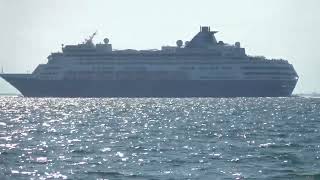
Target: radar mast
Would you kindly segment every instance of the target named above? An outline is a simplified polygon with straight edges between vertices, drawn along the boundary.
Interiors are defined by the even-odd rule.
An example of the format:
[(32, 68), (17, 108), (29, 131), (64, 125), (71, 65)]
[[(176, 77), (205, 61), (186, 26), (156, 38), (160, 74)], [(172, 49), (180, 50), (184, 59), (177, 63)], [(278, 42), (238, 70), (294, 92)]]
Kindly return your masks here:
[(89, 35), (89, 39), (85, 39), (85, 44), (92, 45), (93, 45), (93, 42), (92, 41), (95, 36), (96, 36), (97, 32), (98, 31), (94, 32), (90, 37)]

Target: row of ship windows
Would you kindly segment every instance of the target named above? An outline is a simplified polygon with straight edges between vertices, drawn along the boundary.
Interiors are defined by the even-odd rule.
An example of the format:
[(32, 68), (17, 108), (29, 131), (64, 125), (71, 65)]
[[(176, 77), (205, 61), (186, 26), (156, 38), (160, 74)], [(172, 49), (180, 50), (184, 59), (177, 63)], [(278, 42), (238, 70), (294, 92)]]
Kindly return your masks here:
[(261, 66), (248, 66), (246, 67), (241, 67), (241, 69), (254, 70), (289, 70), (292, 68), (288, 67), (277, 67)]
[[(77, 57), (70, 57), (70, 60), (67, 56), (65, 60), (86, 61), (90, 62), (91, 61), (140, 61), (138, 60), (147, 61), (158, 61), (156, 60), (163, 61), (173, 61), (177, 60), (179, 61), (184, 60), (188, 61), (196, 59), (199, 60), (216, 60), (223, 59), (227, 58), (233, 60), (243, 60), (246, 58), (242, 57), (237, 57), (231, 56), (226, 57), (222, 56), (218, 57), (210, 56), (206, 56), (192, 57), (194, 56), (186, 57), (154, 57), (143, 56), (139, 57), (121, 57), (99, 58), (100, 57), (95, 58)], [(58, 59), (53, 59), (55, 60), (59, 59), (57, 58)]]
[[(107, 64), (110, 65), (125, 64), (129, 64), (127, 65), (133, 64), (138, 65), (136, 64), (143, 65), (173, 65), (190, 64), (195, 65), (202, 64), (206, 64), (210, 65), (215, 64), (249, 64), (247, 63), (254, 64), (262, 64), (260, 65), (267, 64), (289, 64), (287, 63), (282, 61), (272, 62), (267, 60), (265, 61), (243, 61), (241, 60), (237, 61), (217, 60), (201, 60), (195, 61), (194, 59), (189, 61), (179, 60), (166, 61), (162, 60), (152, 61), (153, 60), (147, 61), (127, 60), (123, 61), (119, 60), (115, 61), (116, 60), (108, 61), (83, 61), (85, 60), (79, 61), (71, 61), (70, 63), (74, 64), (87, 65), (103, 65)], [(49, 61), (48, 64), (66, 64), (66, 61), (62, 60), (57, 60), (53, 61)]]
[[(230, 70), (233, 68), (231, 67), (221, 67), (214, 66), (210, 67), (198, 67), (199, 70), (216, 70), (221, 69), (226, 70)], [(103, 67), (94, 67), (95, 70), (99, 72), (105, 72), (109, 70), (110, 72), (110, 70), (114, 70), (116, 68), (112, 67), (105, 67), (101, 66)], [(124, 67), (124, 70), (136, 70), (145, 71), (148, 69), (145, 67)], [(188, 66), (190, 67), (182, 67), (178, 69), (183, 70), (193, 70), (198, 69), (192, 66)], [(55, 68), (44, 68), (47, 70), (52, 70), (54, 69), (55, 71)], [(52, 72), (43, 72), (45, 73), (49, 73), (49, 74)], [(84, 73), (86, 72), (84, 71), (83, 71)]]
[[(70, 71), (67, 73), (74, 74), (104, 74), (121, 73), (140, 73), (147, 74), (160, 73), (164, 73), (179, 72), (177, 71), (141, 71)], [(294, 73), (276, 72), (245, 72), (244, 75), (286, 75), (290, 76), (293, 75), (297, 75)], [(58, 74), (55, 72), (42, 72), (41, 75), (53, 75)]]
[(39, 74), (44, 75), (56, 75), (58, 73), (54, 72), (42, 72)]
[(56, 70), (61, 69), (61, 67), (55, 66), (47, 66), (49, 67), (45, 67), (44, 69), (49, 70)]
[[(201, 59), (195, 60), (193, 57), (192, 59), (168, 60), (159, 59), (157, 60), (129, 60), (127, 59), (123, 60), (117, 59), (119, 60), (74, 60), (66, 61), (62, 59), (53, 61), (49, 61), (48, 64), (66, 64), (66, 62), (69, 62), (73, 64), (88, 65), (101, 65), (108, 64), (112, 65), (121, 64), (132, 64), (153, 65), (166, 65), (166, 64), (170, 65), (191, 64), (197, 65), (198, 64), (211, 64), (209, 65), (216, 64), (249, 64), (247, 63), (254, 64), (267, 65), (271, 63), (274, 64), (288, 64), (288, 63), (284, 61), (278, 61), (266, 60), (262, 61), (254, 60), (247, 61), (249, 60), (242, 60), (244, 59), (238, 61), (221, 59), (217, 60), (207, 59)], [(270, 68), (285, 69), (289, 67), (253, 67), (249, 66), (243, 68), (248, 69), (268, 69)]]
[(293, 75), (297, 75), (295, 73), (291, 73), (287, 72), (289, 73), (285, 72), (246, 72), (243, 74), (248, 75), (291, 75), (289, 76)]
[(186, 73), (180, 72), (155, 72), (151, 73), (135, 72), (118, 72), (114, 74), (106, 74), (102, 75), (98, 74), (86, 74), (69, 72), (63, 77), (66, 79), (106, 79), (125, 80), (165, 80), (184, 79), (188, 79), (188, 77)]
[(85, 58), (98, 57), (111, 58), (109, 59), (120, 57), (130, 58), (139, 56), (144, 57), (159, 57), (163, 58), (170, 57), (193, 57), (191, 56), (198, 57), (213, 57), (220, 56), (223, 54), (221, 53), (209, 53), (205, 54), (201, 53), (187, 53), (183, 54), (175, 53), (152, 53), (148, 54), (150, 53), (122, 53), (114, 54), (116, 53), (102, 54), (82, 54), (78, 53), (76, 54), (64, 54), (64, 56), (71, 57), (78, 57)]
[[(232, 76), (200, 76), (200, 79), (238, 79), (238, 77)], [(265, 79), (265, 77), (245, 77), (245, 79)], [(275, 77), (269, 77), (267, 78), (276, 79), (289, 79), (286, 77), (277, 77), (273, 76)]]
[[(206, 64), (210, 65), (215, 64), (249, 64), (247, 63), (254, 64), (270, 64), (270, 63), (274, 64), (276, 62), (263, 61), (261, 62), (257, 61), (227, 61), (221, 60), (217, 61), (207, 60), (205, 61), (114, 61), (94, 62), (87, 62), (81, 61), (77, 64), (84, 65), (98, 65), (109, 64), (113, 65), (118, 64), (133, 64), (152, 65), (171, 65), (190, 64), (196, 65), (199, 64)], [(280, 61), (275, 64), (288, 64), (286, 63), (285, 63)], [(250, 69), (250, 68), (251, 67), (247, 68)]]
[(215, 77), (207, 76), (200, 76), (200, 79), (237, 79), (237, 77), (233, 76), (213, 76)]
[(270, 79), (278, 80), (283, 79), (288, 79), (286, 80), (291, 79), (289, 80), (295, 79), (294, 77), (284, 76), (270, 76), (266, 77), (262, 76), (247, 76), (243, 78), (252, 80), (257, 79), (267, 79), (265, 78)]
[(80, 74), (78, 75), (85, 74), (99, 74), (103, 73), (112, 74), (112, 73), (119, 74), (174, 74), (181, 73), (186, 74), (186, 72), (180, 71), (98, 71), (100, 72), (94, 71), (68, 71), (65, 73), (72, 74)]
[(224, 58), (222, 57), (216, 58), (208, 56), (209, 57), (203, 56), (205, 57), (185, 57), (181, 58), (179, 57), (157, 58), (143, 57), (133, 58), (127, 57), (129, 58), (107, 58), (109, 59), (103, 58), (88, 58), (82, 57), (76, 58), (58, 59), (52, 59), (53, 61), (60, 60), (66, 61), (73, 60), (78, 61), (95, 62), (122, 61), (130, 61), (128, 62), (135, 61), (142, 61), (146, 62), (155, 61), (166, 61), (170, 62), (175, 61), (187, 61), (198, 60), (196, 61), (204, 60), (217, 61), (227, 59), (232, 59), (232, 61), (239, 60), (239, 61), (243, 60), (247, 60), (254, 61), (256, 60), (251, 60), (247, 58), (240, 57), (236, 58), (232, 57)]
[[(241, 69), (252, 70), (290, 70), (290, 67), (240, 67)], [(229, 66), (221, 66), (223, 67), (215, 66), (209, 66), (207, 67), (198, 67), (198, 69), (203, 70), (218, 70), (216, 69), (230, 70), (233, 68)], [(125, 67), (125, 69), (130, 70), (144, 70), (147, 68), (145, 67)], [(110, 67), (98, 66), (100, 67), (95, 67), (95, 69), (108, 70), (113, 70), (114, 68), (115, 67)], [(181, 67), (178, 69), (185, 70), (193, 70), (197, 69), (193, 66), (184, 66), (186, 67)], [(57, 70), (62, 68), (60, 67), (47, 67), (44, 69), (49, 70)], [(247, 72), (250, 73), (256, 73), (254, 72)]]
[[(194, 58), (196, 57), (180, 58), (152, 58), (144, 57), (146, 58), (140, 57), (142, 58), (116, 58), (104, 59), (96, 58), (92, 59), (84, 58), (61, 59), (56, 59), (50, 60), (50, 62), (61, 61), (66, 62), (70, 61), (81, 62), (85, 62), (90, 64), (93, 63), (115, 62), (147, 62), (145, 63), (152, 62), (158, 62), (156, 61), (163, 62), (172, 62), (197, 61), (195, 62), (204, 61), (225, 61), (225, 58), (218, 58), (204, 57), (200, 57)], [(245, 60), (249, 61), (248, 59), (242, 58), (228, 58), (228, 60), (232, 61), (236, 61), (236, 62)], [(256, 61), (254, 60), (249, 60), (252, 61)]]
[[(170, 63), (168, 64), (177, 63), (184, 63), (188, 62), (197, 63), (231, 63), (235, 62), (239, 63), (244, 62), (242, 63), (254, 62), (256, 61), (248, 61), (238, 60), (240, 61), (233, 60), (229, 60), (221, 59), (217, 60), (211, 59), (197, 59), (191, 58), (193, 59), (171, 59), (167, 60), (161, 59), (153, 59), (155, 60), (149, 59), (129, 59), (105, 60), (85, 60), (87, 59), (81, 60), (71, 60), (75, 63), (78, 63), (87, 65), (96, 64), (115, 63), (143, 63), (148, 64), (153, 63), (151, 64), (162, 63)], [(65, 61), (61, 60), (63, 62), (67, 62), (69, 61)]]
[[(196, 57), (197, 59), (201, 59), (206, 58), (204, 59), (210, 58), (214, 59), (224, 57), (220, 55), (222, 54), (216, 55), (218, 54), (198, 54), (195, 53), (191, 54), (158, 54), (160, 55), (154, 54), (132, 54), (134, 55), (122, 54), (115, 55), (111, 54), (107, 55), (105, 54), (91, 55), (88, 56), (84, 54), (72, 55), (62, 55), (63, 57), (70, 58), (76, 58), (76, 60), (108, 60), (117, 60), (138, 59), (136, 58), (143, 59), (153, 60), (162, 59), (160, 60), (167, 59), (179, 59), (188, 60), (193, 59)], [(231, 56), (235, 54), (229, 54), (228, 59), (240, 59), (261, 60), (267, 60), (266, 58), (262, 57), (254, 57), (246, 56), (241, 54), (240, 56)], [(52, 60), (57, 60), (56, 57), (49, 56), (51, 61)], [(279, 61), (278, 59), (272, 59), (268, 61)], [(61, 58), (61, 55), (57, 57), (57, 58)], [(285, 61), (285, 60), (280, 59), (280, 61)]]

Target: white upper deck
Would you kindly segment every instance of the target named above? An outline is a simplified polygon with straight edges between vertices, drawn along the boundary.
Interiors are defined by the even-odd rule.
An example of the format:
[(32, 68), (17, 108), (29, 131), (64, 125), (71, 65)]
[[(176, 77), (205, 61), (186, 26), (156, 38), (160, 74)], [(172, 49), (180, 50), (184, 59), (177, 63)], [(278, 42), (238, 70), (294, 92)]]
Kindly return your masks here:
[(189, 80), (202, 80), (219, 79), (223, 80), (240, 79), (293, 79), (298, 77), (291, 64), (284, 60), (269, 60), (262, 57), (251, 57), (246, 55), (245, 49), (241, 47), (239, 41), (233, 45), (229, 45), (221, 41), (217, 41), (214, 35), (218, 31), (211, 31), (209, 27), (200, 27), (200, 32), (195, 35), (191, 40), (184, 43), (179, 39), (176, 46), (164, 46), (159, 50), (136, 50), (132, 49), (122, 50), (113, 50), (109, 40), (105, 38), (104, 43), (94, 44), (92, 41), (96, 33), (91, 36), (83, 43), (76, 45), (67, 45), (62, 48), (62, 52), (58, 53), (52, 53), (48, 58), (48, 63), (39, 65), (33, 73), (34, 77), (46, 79), (100, 79), (117, 80), (128, 79), (132, 80), (139, 79), (151, 79), (174, 80), (178, 79)]
[[(143, 55), (150, 56), (173, 55), (179, 56), (202, 55), (216, 56), (235, 57), (246, 57), (245, 49), (240, 47), (240, 43), (236, 41), (235, 45), (228, 45), (221, 41), (217, 42), (214, 34), (218, 32), (216, 31), (211, 32), (209, 27), (201, 27), (200, 32), (190, 41), (186, 41), (184, 44), (182, 40), (178, 40), (176, 46), (164, 46), (159, 50), (136, 50), (132, 49), (122, 50), (113, 50), (111, 44), (109, 44), (109, 40), (106, 38), (103, 43), (97, 44), (93, 44), (92, 40), (96, 33), (91, 36), (84, 43), (76, 45), (68, 45), (62, 48), (62, 54), (66, 56), (91, 56), (98, 55), (96, 56), (107, 55), (119, 56), (124, 55)], [(58, 55), (56, 52), (52, 55)]]

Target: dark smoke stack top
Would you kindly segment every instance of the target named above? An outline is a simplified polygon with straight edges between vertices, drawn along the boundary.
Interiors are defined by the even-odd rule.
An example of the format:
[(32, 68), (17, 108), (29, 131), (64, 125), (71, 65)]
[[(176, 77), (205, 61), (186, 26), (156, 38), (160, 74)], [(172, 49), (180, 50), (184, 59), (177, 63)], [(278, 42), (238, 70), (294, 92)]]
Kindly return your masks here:
[(202, 26), (204, 27), (201, 27), (201, 32), (210, 32), (210, 27), (206, 26)]

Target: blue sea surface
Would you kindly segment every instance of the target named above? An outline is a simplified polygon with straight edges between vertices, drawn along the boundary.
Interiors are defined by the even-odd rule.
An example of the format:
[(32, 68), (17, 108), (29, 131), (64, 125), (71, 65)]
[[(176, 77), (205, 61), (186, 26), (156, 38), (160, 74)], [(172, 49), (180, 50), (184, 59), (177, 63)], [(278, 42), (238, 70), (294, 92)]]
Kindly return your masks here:
[(291, 97), (287, 98), (184, 98), (180, 99), (164, 98), (109, 98), (83, 99), (0, 97), (0, 179), (143, 179), (311, 179), (320, 179), (320, 98)]

